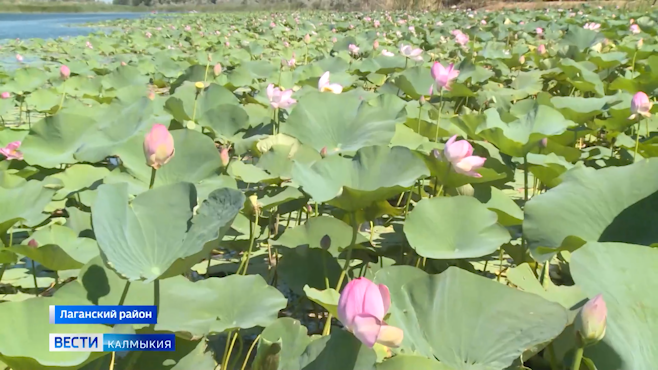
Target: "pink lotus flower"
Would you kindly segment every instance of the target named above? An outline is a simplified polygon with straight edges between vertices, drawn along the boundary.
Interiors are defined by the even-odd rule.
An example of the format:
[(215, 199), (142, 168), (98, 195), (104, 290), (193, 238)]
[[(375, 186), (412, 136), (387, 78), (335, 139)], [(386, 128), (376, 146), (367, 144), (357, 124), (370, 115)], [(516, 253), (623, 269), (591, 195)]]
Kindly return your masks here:
[(222, 71), (222, 67), (220, 63), (217, 63), (213, 68), (213, 72), (215, 76), (218, 76)]
[(603, 339), (606, 331), (607, 307), (605, 302), (601, 294), (599, 294), (585, 304), (582, 308), (574, 324), (576, 331), (586, 345), (596, 343)]
[(633, 24), (630, 26), (630, 30), (633, 34), (637, 34), (641, 32), (641, 30), (638, 24)]
[(479, 22), (483, 25), (486, 25), (487, 23), (487, 21), (483, 19)]
[(537, 52), (541, 55), (545, 54), (546, 52), (546, 48), (544, 44), (540, 44), (537, 49)]
[(276, 25), (273, 21), (272, 23), (271, 21), (270, 26), (272, 28), (276, 27)]
[(601, 25), (597, 23), (591, 22), (593, 23), (586, 23), (583, 28), (594, 31), (597, 31), (599, 28), (600, 30)]
[(10, 143), (5, 147), (0, 149), (0, 154), (1, 154), (6, 157), (7, 160), (11, 160), (15, 159), (18, 160), (22, 160), (23, 158), (23, 154), (17, 150), (21, 146), (21, 141), (15, 141)]
[(477, 156), (473, 156), (473, 148), (467, 140), (462, 140), (456, 141), (457, 134), (455, 135), (446, 142), (444, 150), (444, 156), (450, 163), (455, 172), (469, 176), (479, 178), (483, 176), (475, 171), (484, 165), (486, 158)]
[(391, 304), (390, 293), (387, 287), (382, 284), (377, 285), (366, 278), (362, 277), (350, 281), (341, 292), (338, 304), (338, 317), (345, 327), (357, 337), (362, 343), (371, 348), (377, 343), (390, 347), (399, 347), (403, 339), (404, 333), (400, 328), (387, 325), (383, 320)]
[(0, 95), (1, 98), (4, 99), (9, 99), (11, 96), (9, 92), (2, 92)]
[(71, 74), (69, 67), (65, 66), (67, 65), (62, 65), (60, 68), (60, 76), (64, 79), (68, 79), (70, 76), (70, 72)]
[(86, 47), (90, 49), (93, 49), (93, 45), (88, 41), (86, 41)]
[(353, 44), (349, 44), (348, 46), (348, 50), (354, 55), (358, 55), (359, 51), (359, 47)]
[(330, 71), (326, 71), (320, 78), (318, 82), (318, 88), (320, 92), (327, 92), (327, 91), (331, 92), (335, 94), (339, 94), (342, 92), (343, 88), (340, 84), (334, 83), (333, 84), (329, 82), (330, 75)]
[(229, 166), (228, 165), (230, 161), (229, 152), (229, 148), (227, 147), (223, 147), (220, 151), (220, 159), (223, 167)]
[(188, 25), (187, 24), (184, 28), (185, 31), (191, 31), (191, 27)]
[(460, 44), (461, 46), (465, 46), (469, 41), (469, 36), (463, 33), (459, 30), (454, 30), (452, 33), (454, 37), (456, 43)]
[(415, 61), (422, 61), (423, 59), (421, 55), (423, 50), (419, 48), (413, 49), (411, 45), (401, 45), (400, 49), (400, 53), (407, 58), (411, 59)]
[(635, 119), (639, 115), (646, 117), (650, 117), (651, 115), (650, 111), (652, 107), (652, 103), (646, 93), (640, 91), (635, 94), (632, 99), (631, 104), (631, 111), (632, 115), (628, 119)]
[(157, 170), (168, 162), (175, 155), (174, 139), (167, 127), (158, 123), (153, 125), (150, 131), (145, 137), (143, 145), (144, 154), (148, 165)]
[(310, 44), (311, 39), (309, 34), (306, 34), (304, 37), (303, 41), (308, 44), (309, 42)]
[(23, 62), (24, 59), (22, 55), (18, 54), (16, 54), (16, 60), (19, 62)]
[(376, 28), (380, 27), (380, 21), (378, 20), (374, 20), (373, 22), (373, 26)]
[(536, 32), (538, 35), (542, 35), (543, 33), (543, 29), (539, 27), (536, 28)]
[(286, 109), (296, 103), (296, 100), (292, 98), (293, 89), (286, 90), (282, 90), (278, 87), (274, 87), (274, 84), (269, 84), (266, 91), (271, 106), (276, 109), (279, 108)]
[(379, 48), (379, 42), (380, 41), (376, 40), (373, 43), (373, 49), (375, 49), (375, 50)]
[(457, 78), (459, 74), (458, 70), (454, 69), (454, 64), (451, 64), (445, 67), (439, 62), (435, 62), (431, 69), (431, 74), (435, 81), (438, 87), (443, 88), (450, 90), (452, 81)]

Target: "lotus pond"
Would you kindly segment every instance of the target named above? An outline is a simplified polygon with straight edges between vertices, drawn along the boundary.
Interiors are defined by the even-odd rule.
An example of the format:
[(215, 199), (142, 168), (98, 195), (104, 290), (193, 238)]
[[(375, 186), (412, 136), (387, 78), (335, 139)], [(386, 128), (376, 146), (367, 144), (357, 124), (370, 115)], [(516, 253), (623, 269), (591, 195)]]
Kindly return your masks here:
[[(0, 235), (1, 247), (0, 361), (13, 370), (65, 369), (204, 370), (223, 369), (304, 370), (504, 370), (650, 370), (658, 363), (658, 224), (658, 124), (650, 103), (658, 86), (657, 14), (592, 7), (579, 9), (424, 12), (195, 14), (107, 22), (115, 31), (67, 39), (9, 40), (1, 51), (14, 62), (0, 71)], [(176, 333), (176, 352), (48, 352), (48, 333), (154, 333)], [(48, 320), (49, 305), (118, 305), (158, 305), (157, 325), (52, 325)]]

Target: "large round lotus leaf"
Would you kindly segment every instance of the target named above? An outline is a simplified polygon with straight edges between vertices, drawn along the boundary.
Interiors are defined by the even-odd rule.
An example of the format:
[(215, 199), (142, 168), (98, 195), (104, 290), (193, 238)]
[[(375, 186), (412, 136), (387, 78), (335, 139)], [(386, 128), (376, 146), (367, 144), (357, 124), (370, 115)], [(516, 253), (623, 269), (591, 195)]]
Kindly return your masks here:
[(276, 288), (269, 286), (262, 276), (256, 275), (241, 276), (236, 274), (222, 278), (212, 278), (191, 283), (186, 287), (181, 286), (169, 288), (167, 294), (162, 296), (162, 304), (155, 330), (163, 330), (188, 333), (197, 338), (210, 333), (220, 333), (230, 329), (241, 328), (246, 329), (258, 326), (264, 327), (276, 320), (279, 311), (286, 307), (287, 300)]
[[(352, 227), (346, 223), (336, 218), (324, 216), (310, 218), (305, 224), (296, 227), (287, 229), (278, 239), (272, 241), (272, 245), (282, 245), (289, 248), (294, 248), (301, 245), (307, 245), (311, 248), (323, 248), (321, 243), (323, 239), (328, 237), (329, 245), (328, 250), (333, 256), (337, 257), (341, 251), (351, 245), (351, 241)], [(358, 244), (368, 242), (368, 239), (358, 232), (356, 242)]]
[[(187, 129), (171, 130), (176, 151), (170, 161), (156, 172), (155, 187), (176, 183), (182, 181), (197, 183), (219, 176), (222, 166), (220, 155), (212, 139), (196, 131)], [(147, 189), (150, 180), (151, 168), (146, 163), (143, 150), (143, 136), (137, 135), (128, 141), (117, 150), (116, 154), (121, 158), (123, 165), (129, 173), (143, 183), (143, 190)], [(111, 182), (126, 181), (121, 177), (106, 181)]]
[(658, 298), (652, 293), (658, 291), (658, 273), (655, 268), (658, 264), (658, 250), (644, 246), (620, 243), (602, 243), (590, 242), (572, 254), (570, 269), (576, 284), (591, 298), (601, 293), (608, 309), (606, 334), (602, 342), (586, 349), (585, 356), (592, 359), (599, 370), (620, 370), (651, 369), (658, 361)]
[(426, 67), (412, 67), (405, 70), (395, 80), (395, 85), (399, 87), (403, 92), (411, 97), (411, 99), (416, 100), (420, 98), (420, 96), (428, 96), (430, 88), (434, 82), (431, 76), (430, 69)]
[(157, 279), (164, 273), (173, 274), (169, 269), (177, 261), (203, 252), (205, 243), (221, 237), (219, 230), (232, 222), (244, 203), (244, 196), (240, 191), (229, 189), (219, 189), (211, 193), (194, 214), (193, 210), (197, 205), (197, 195), (193, 184), (187, 183), (178, 183), (155, 188), (139, 195), (130, 201), (127, 183), (102, 185), (98, 189), (98, 194), (92, 208), (92, 219), (95, 234), (100, 247), (112, 267), (132, 281), (143, 279), (150, 281)]
[[(78, 369), (83, 364), (103, 355), (102, 353), (78, 352), (50, 352), (48, 348), (48, 341), (49, 333), (107, 333), (112, 329), (106, 325), (90, 324), (81, 325), (71, 324), (49, 324), (49, 305), (74, 305), (87, 304), (83, 297), (49, 298), (38, 297), (19, 302), (4, 302), (0, 307), (0, 351), (3, 361), (15, 370), (31, 370), (49, 368), (68, 370)], [(42, 340), (33, 340), (40, 337)]]
[(67, 227), (54, 224), (48, 227), (38, 230), (30, 236), (29, 240), (34, 240), (38, 243), (38, 247), (34, 248), (27, 245), (27, 239), (23, 245), (13, 246), (11, 250), (19, 254), (24, 255), (38, 262), (48, 268), (55, 271), (62, 270), (79, 269), (90, 260), (99, 254), (98, 246), (95, 240), (88, 238), (78, 237), (74, 231)]
[(20, 92), (30, 92), (35, 90), (44, 85), (48, 78), (45, 71), (41, 69), (33, 67), (24, 68), (18, 69), (13, 76), (13, 80), (8, 84), (3, 87), (7, 91), (19, 93)]
[(305, 285), (319, 290), (326, 289), (326, 280), (331, 287), (335, 287), (338, 281), (341, 271), (341, 267), (336, 259), (328, 252), (321, 249), (311, 248), (304, 246), (300, 246), (293, 249), (284, 249), (280, 251), (282, 255), (277, 271), (281, 278), (293, 292), (301, 296), (305, 296)]
[(321, 337), (314, 340), (310, 343), (304, 352), (299, 358), (298, 367), (290, 367), (285, 370), (372, 370), (377, 358), (376, 354), (374, 350), (365, 346), (352, 334), (344, 330), (338, 330), (335, 327), (330, 336)]
[(584, 50), (602, 41), (605, 37), (604, 35), (598, 32), (591, 30), (585, 29), (578, 25), (569, 25), (568, 30), (566, 34), (561, 41), (563, 44), (570, 45), (577, 47), (580, 51)]
[[(405, 343), (411, 342), (420, 355), (435, 359), (455, 370), (502, 370), (508, 367), (526, 350), (551, 340), (562, 332), (568, 321), (566, 310), (560, 305), (546, 300), (534, 294), (526, 293), (455, 267), (451, 267), (439, 275), (426, 275), (409, 281), (403, 285), (399, 295), (392, 296), (392, 305), (398, 308), (388, 324), (413, 329), (405, 332)], [(378, 275), (387, 270), (383, 268)]]
[(326, 147), (329, 153), (341, 151), (354, 151), (366, 146), (388, 144), (395, 133), (396, 123), (404, 122), (404, 112), (405, 102), (397, 97), (389, 94), (381, 95), (371, 101), (364, 101), (357, 99), (349, 93), (338, 94), (322, 93), (315, 91), (307, 94), (301, 98), (293, 108), (288, 120), (281, 125), (281, 132), (296, 138), (302, 143), (310, 146), (319, 151)]
[(484, 112), (485, 118), (483, 122), (473, 121), (464, 121), (468, 124), (472, 123), (476, 125), (470, 127), (475, 134), (495, 144), (502, 152), (512, 156), (522, 157), (538, 144), (544, 137), (562, 134), (567, 128), (576, 125), (571, 121), (567, 120), (556, 110), (547, 106), (535, 104), (528, 110), (517, 115), (517, 119), (510, 122), (503, 121), (498, 111), (493, 107)]
[(279, 356), (279, 368), (271, 370), (286, 370), (297, 367), (299, 359), (306, 348), (311, 341), (307, 334), (307, 329), (298, 321), (292, 318), (286, 317), (278, 319), (264, 329), (257, 347), (257, 356), (267, 350), (266, 342), (275, 343), (279, 342), (281, 349)]
[(33, 180), (27, 181), (18, 176), (10, 174), (4, 171), (0, 171), (0, 210), (0, 233), (20, 221), (26, 225), (31, 226), (36, 226), (47, 218), (47, 214), (43, 213), (45, 207), (50, 203), (55, 192), (62, 186), (60, 180), (51, 178), (47, 178), (42, 181)]
[(120, 66), (108, 75), (104, 76), (101, 84), (107, 89), (118, 89), (126, 87), (131, 87), (135, 88), (135, 84), (143, 88), (148, 81), (149, 77), (146, 75), (141, 73), (137, 67), (131, 66)]
[(35, 110), (42, 112), (49, 111), (53, 108), (59, 106), (61, 99), (61, 94), (57, 94), (54, 90), (50, 89), (40, 89), (29, 95), (26, 99), (26, 104), (29, 106), (34, 107)]
[(87, 164), (76, 164), (66, 169), (65, 171), (52, 175), (52, 178), (60, 179), (63, 184), (63, 188), (58, 190), (54, 198), (57, 199), (63, 199), (67, 197), (71, 194), (89, 189), (93, 189), (100, 184), (101, 180), (111, 172), (106, 167), (94, 166)]
[(293, 180), (301, 185), (302, 189), (309, 194), (318, 202), (327, 202), (346, 211), (355, 211), (369, 206), (375, 202), (387, 199), (414, 185), (417, 179), (430, 174), (421, 158), (405, 147), (369, 146), (358, 150), (355, 156), (350, 159), (336, 155), (329, 156), (309, 166), (296, 162), (292, 170)]
[(419, 356), (407, 355), (399, 355), (377, 364), (376, 370), (401, 370), (412, 369), (435, 370), (452, 370), (451, 368), (435, 360)]
[(458, 196), (454, 197), (443, 197), (427, 198), (420, 201), (408, 216), (404, 226), (404, 232), (411, 246), (420, 256), (436, 259), (453, 259), (481, 257), (493, 253), (503, 244), (510, 240), (509, 232), (502, 226), (497, 223), (498, 217), (496, 213), (490, 210), (483, 204), (475, 198), (467, 196)]
[(650, 245), (658, 240), (658, 228), (654, 227), (658, 216), (658, 158), (650, 158), (628, 166), (607, 168), (598, 170), (582, 166), (577, 166), (565, 173), (561, 184), (547, 192), (532, 198), (526, 205), (523, 229), (533, 256), (540, 261), (546, 261), (562, 247), (567, 248), (572, 243), (567, 237), (574, 236), (587, 242), (593, 241), (606, 242), (625, 242), (643, 245)]

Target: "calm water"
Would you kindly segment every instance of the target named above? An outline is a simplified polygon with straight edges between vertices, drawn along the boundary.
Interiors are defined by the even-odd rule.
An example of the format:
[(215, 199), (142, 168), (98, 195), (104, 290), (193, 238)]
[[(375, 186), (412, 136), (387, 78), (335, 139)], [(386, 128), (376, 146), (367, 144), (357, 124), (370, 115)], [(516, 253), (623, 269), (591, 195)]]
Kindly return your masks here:
[(22, 39), (35, 38), (52, 38), (84, 35), (97, 30), (90, 27), (76, 27), (75, 24), (81, 24), (89, 22), (97, 22), (118, 19), (133, 19), (145, 16), (145, 13), (52, 13), (26, 14), (0, 13), (0, 39), (13, 39), (18, 38)]

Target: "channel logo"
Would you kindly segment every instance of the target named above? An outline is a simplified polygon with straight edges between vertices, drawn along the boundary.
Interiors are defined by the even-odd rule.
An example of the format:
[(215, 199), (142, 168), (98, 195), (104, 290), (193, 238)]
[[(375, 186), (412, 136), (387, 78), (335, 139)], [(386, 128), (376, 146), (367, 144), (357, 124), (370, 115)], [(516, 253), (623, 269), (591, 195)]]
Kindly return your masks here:
[(79, 334), (61, 333), (51, 333), (49, 336), (49, 350), (52, 352), (107, 352), (130, 351), (175, 351), (175, 335), (170, 333), (164, 334), (95, 334), (85, 333)]

